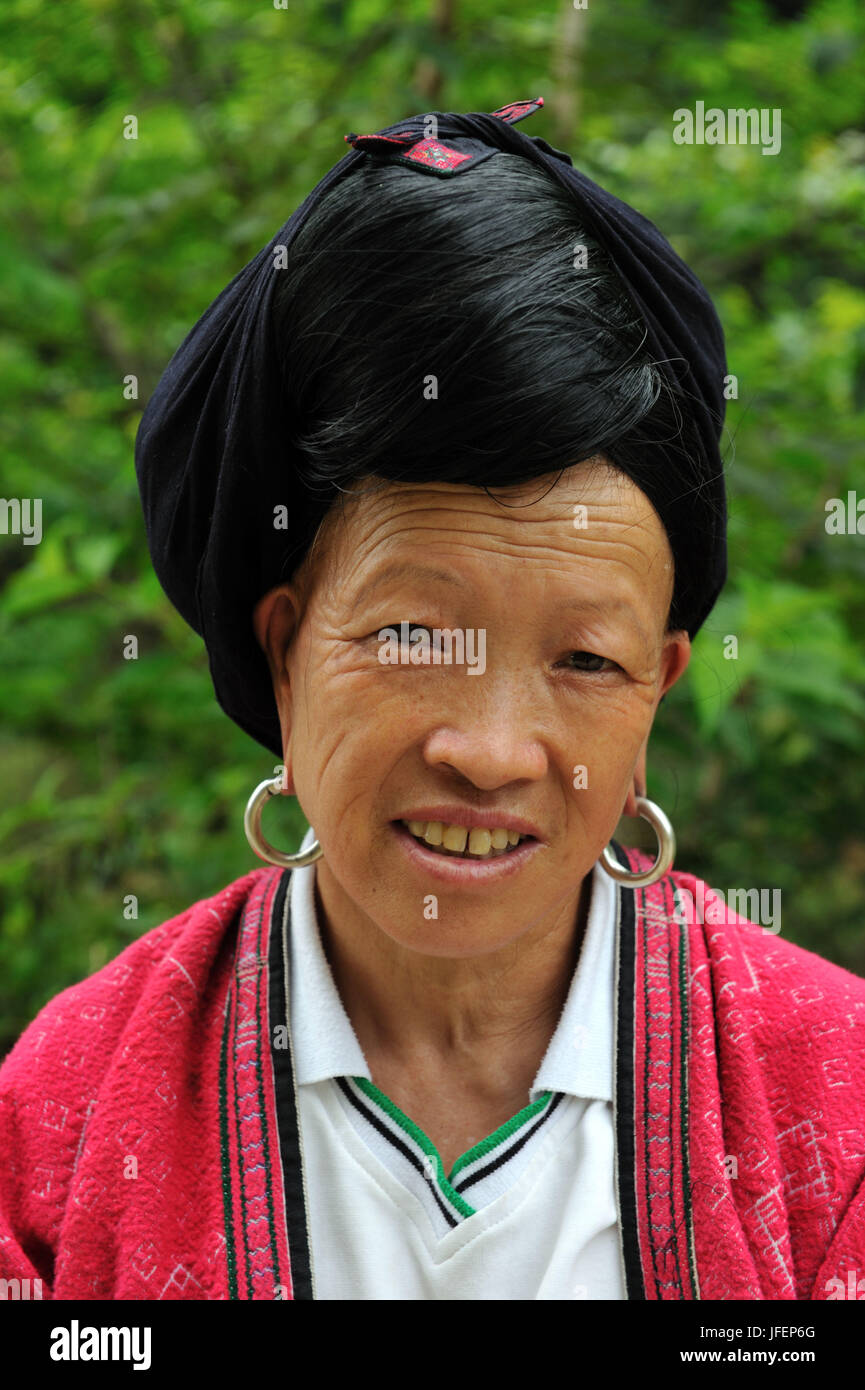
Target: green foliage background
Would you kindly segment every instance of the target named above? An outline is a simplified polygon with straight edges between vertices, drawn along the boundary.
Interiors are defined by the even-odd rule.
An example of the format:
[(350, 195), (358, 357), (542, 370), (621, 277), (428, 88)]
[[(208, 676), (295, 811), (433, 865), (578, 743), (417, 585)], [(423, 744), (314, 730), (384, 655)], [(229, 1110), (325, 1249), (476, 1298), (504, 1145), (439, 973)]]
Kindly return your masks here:
[[(224, 718), (212, 696), (204, 648), (166, 601), (150, 568), (133, 467), (133, 441), (142, 406), (177, 344), (214, 297), (346, 150), (342, 137), (427, 109), (492, 110), (512, 99), (546, 97), (529, 130), (568, 150), (580, 168), (655, 219), (716, 296), (740, 393), (729, 409), (730, 584), (696, 644), (689, 673), (660, 708), (650, 752), (649, 793), (668, 810), (679, 834), (677, 863), (721, 887), (781, 887), (784, 936), (865, 975), (865, 833), (862, 822), (865, 757), (865, 536), (826, 534), (825, 500), (865, 489), (865, 11), (858, 0), (698, 3), (694, 0), (590, 0), (582, 12), (563, 0), (405, 0), (293, 0), (287, 10), (245, 0), (5, 1), (0, 18), (0, 370), (3, 497), (43, 497), (43, 541), (37, 547), (0, 535), (0, 844), (0, 1049), (8, 1046), (48, 997), (101, 965), (134, 937), (256, 866), (242, 833), (242, 808), (252, 787), (271, 771), (271, 757)], [(707, 105), (782, 108), (784, 145), (776, 158), (749, 146), (674, 146), (671, 113), (700, 99)], [(286, 802), (268, 811), (267, 832), (276, 843), (296, 843), (303, 820)], [(138, 635), (140, 659), (122, 659), (125, 634)], [(124, 895), (138, 895), (139, 919), (123, 920)], [(139, 400), (123, 399), (126, 375), (139, 377)], [(127, 114), (139, 118), (138, 140), (122, 138)], [(738, 660), (723, 658), (725, 635), (738, 636)]]

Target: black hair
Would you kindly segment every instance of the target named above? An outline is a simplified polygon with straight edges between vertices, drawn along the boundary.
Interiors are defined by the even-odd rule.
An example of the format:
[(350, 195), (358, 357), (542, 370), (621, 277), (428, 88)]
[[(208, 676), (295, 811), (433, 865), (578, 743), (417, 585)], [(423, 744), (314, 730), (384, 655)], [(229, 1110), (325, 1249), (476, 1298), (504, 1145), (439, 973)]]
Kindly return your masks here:
[[(605, 252), (576, 220), (571, 198), (547, 173), (519, 155), (498, 152), (462, 177), (441, 178), (369, 157), (332, 187), (308, 216), (291, 245), (288, 265), (277, 277), (273, 311), (286, 391), (291, 397), (299, 482), (315, 500), (309, 516), (320, 523), (335, 499), (371, 477), (396, 482), (451, 482), (495, 490), (531, 480), (600, 454), (637, 482), (663, 470), (662, 497), (680, 497), (702, 476), (696, 432), (672, 383), (645, 349), (646, 328)], [(678, 612), (687, 579), (677, 569), (668, 628), (685, 627)]]

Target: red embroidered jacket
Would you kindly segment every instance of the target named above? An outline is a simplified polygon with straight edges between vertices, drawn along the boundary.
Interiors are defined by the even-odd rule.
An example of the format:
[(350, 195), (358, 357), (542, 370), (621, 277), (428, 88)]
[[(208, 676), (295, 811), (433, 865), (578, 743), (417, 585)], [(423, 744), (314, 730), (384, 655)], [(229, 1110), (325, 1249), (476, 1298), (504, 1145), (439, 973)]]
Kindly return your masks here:
[[(40, 1280), (42, 1297), (97, 1299), (236, 1299), (313, 1298), (284, 967), (290, 872), (259, 868), (143, 936), (95, 975), (55, 997), (29, 1026), (0, 1069), (0, 1281), (0, 1291), (16, 1296), (15, 1280)], [(723, 898), (689, 874), (674, 872), (647, 890), (618, 889), (615, 1093), (616, 1179), (629, 1299), (865, 1299), (865, 981), (727, 911)], [(646, 856), (625, 850), (631, 868), (646, 868)]]

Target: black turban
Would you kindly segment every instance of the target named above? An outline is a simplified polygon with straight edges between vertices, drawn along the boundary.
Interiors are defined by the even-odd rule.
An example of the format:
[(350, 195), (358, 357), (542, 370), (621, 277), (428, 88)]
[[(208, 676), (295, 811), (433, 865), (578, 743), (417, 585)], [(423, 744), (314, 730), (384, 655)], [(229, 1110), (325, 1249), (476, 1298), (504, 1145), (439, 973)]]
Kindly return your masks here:
[[(605, 249), (647, 327), (646, 345), (683, 397), (702, 447), (703, 460), (692, 489), (671, 498), (660, 469), (657, 495), (643, 476), (637, 481), (658, 512), (670, 539), (683, 624), (692, 638), (711, 609), (726, 579), (726, 501), (719, 441), (724, 415), (725, 350), (721, 324), (706, 290), (651, 221), (573, 168), (569, 155), (515, 129), (513, 124), (544, 104), (539, 100), (513, 103), (492, 114), (422, 113), (367, 136), (346, 135), (353, 148), (324, 176), (280, 230), (219, 294), (175, 352), (143, 413), (136, 439), (135, 461), (153, 567), (168, 597), (206, 644), (216, 697), (230, 718), (278, 757), (282, 756), (281, 733), (268, 664), (253, 632), (254, 603), (272, 588), (291, 579), (309, 545), (313, 498), (293, 480), (290, 435), (290, 410), (270, 313), (277, 261), (323, 193), (364, 159), (393, 159), (439, 177), (458, 177), (497, 150), (524, 156), (545, 170), (573, 196), (575, 216)], [(275, 527), (276, 508), (287, 508), (288, 530)]]

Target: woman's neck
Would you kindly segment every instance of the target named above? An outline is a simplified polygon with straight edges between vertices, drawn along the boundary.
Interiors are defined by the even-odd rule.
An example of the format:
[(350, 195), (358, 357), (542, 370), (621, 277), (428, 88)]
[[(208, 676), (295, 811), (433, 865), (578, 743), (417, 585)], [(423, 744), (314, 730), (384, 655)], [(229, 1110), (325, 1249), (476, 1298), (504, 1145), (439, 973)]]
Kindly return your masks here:
[(577, 893), (559, 907), (553, 918), (534, 922), (518, 939), (497, 950), (467, 958), (432, 956), (400, 946), (346, 898), (325, 866), (319, 864), (316, 875), (316, 908), (323, 947), (342, 1001), (375, 1080), (375, 1071), (430, 1077), (459, 1077), (465, 1085), (493, 1095), (499, 1086), (506, 1093), (528, 1091), (561, 1015), (581, 948), (590, 905), (591, 874), (584, 879)]

